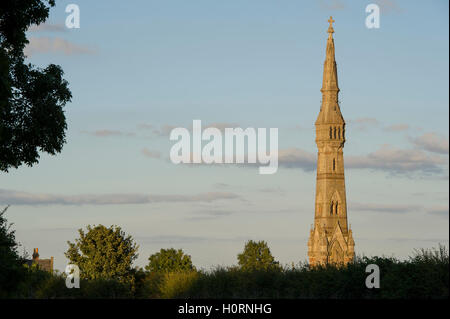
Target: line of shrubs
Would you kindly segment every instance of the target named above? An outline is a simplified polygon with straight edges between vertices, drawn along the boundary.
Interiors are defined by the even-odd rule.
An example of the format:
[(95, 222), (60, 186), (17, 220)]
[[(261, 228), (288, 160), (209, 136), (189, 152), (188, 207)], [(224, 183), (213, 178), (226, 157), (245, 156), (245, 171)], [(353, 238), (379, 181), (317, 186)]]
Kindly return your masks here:
[[(312, 268), (305, 264), (294, 267), (281, 267), (263, 270), (243, 270), (239, 267), (217, 268), (209, 271), (197, 270), (170, 272), (146, 272), (142, 270), (136, 270), (133, 283), (125, 283), (112, 279), (81, 280), (79, 289), (74, 288), (70, 289), (66, 288), (64, 275), (47, 273), (36, 269), (29, 269), (29, 281), (24, 283), (19, 297), (32, 298), (307, 298), (366, 299), (389, 298), (449, 298), (449, 262), (447, 250), (442, 246), (437, 250), (421, 250), (404, 262), (394, 258), (378, 257), (369, 258), (365, 257), (357, 258), (355, 262), (343, 267), (332, 266)], [(380, 269), (380, 289), (367, 289), (365, 282), (368, 275), (365, 270), (368, 264), (377, 264)]]
[[(133, 261), (137, 258), (139, 246), (117, 226), (106, 227), (102, 225), (92, 226), (88, 225), (86, 231), (80, 229), (78, 238), (73, 242), (68, 242), (68, 249), (65, 254), (71, 264), (76, 265), (80, 272), (80, 288), (66, 288), (66, 274), (55, 272), (51, 273), (40, 270), (36, 264), (30, 266), (24, 265), (26, 258), (19, 255), (14, 231), (5, 218), (6, 207), (0, 213), (0, 298), (345, 298), (359, 299), (376, 298), (449, 298), (449, 257), (447, 248), (441, 245), (438, 249), (419, 250), (406, 260), (401, 261), (391, 257), (357, 257), (352, 263), (342, 266), (311, 267), (307, 264), (281, 266), (274, 258), (266, 242), (262, 241), (256, 242), (251, 240), (246, 243), (243, 251), (237, 257), (238, 265), (230, 267), (219, 267), (209, 270), (198, 270), (193, 264), (191, 258), (180, 249), (162, 249), (148, 258), (148, 264), (144, 269), (133, 267)], [(380, 272), (380, 288), (367, 289), (366, 280), (370, 274), (366, 273), (366, 267), (370, 264), (378, 265)]]

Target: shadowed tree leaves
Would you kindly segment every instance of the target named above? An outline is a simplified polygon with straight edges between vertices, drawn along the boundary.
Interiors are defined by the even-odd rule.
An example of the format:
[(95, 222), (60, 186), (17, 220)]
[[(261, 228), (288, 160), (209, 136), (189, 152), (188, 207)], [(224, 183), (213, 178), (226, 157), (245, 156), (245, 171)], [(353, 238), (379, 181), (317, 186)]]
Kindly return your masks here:
[(243, 271), (273, 270), (278, 269), (279, 267), (278, 262), (276, 262), (270, 251), (270, 250), (265, 241), (260, 241), (256, 242), (250, 239), (245, 245), (244, 251), (238, 255), (238, 263), (240, 267)]
[(11, 229), (11, 224), (9, 224), (4, 216), (8, 208), (8, 206), (0, 211), (0, 298), (11, 297), (15, 291), (17, 286), (24, 276), (23, 265), (22, 267), (23, 260), (18, 254), (18, 248), (19, 244), (16, 242), (15, 231)]
[(192, 263), (191, 256), (186, 254), (180, 249), (176, 250), (173, 248), (169, 249), (161, 249), (159, 253), (154, 254), (149, 257), (149, 263), (146, 267), (146, 270), (150, 272), (174, 272), (189, 271), (196, 270)]
[(74, 243), (68, 242), (69, 248), (65, 254), (71, 263), (79, 266), (81, 279), (114, 279), (126, 283), (133, 283), (133, 272), (132, 265), (138, 256), (137, 252), (138, 247), (131, 236), (127, 235), (117, 226), (111, 226), (108, 228), (102, 225), (92, 227), (88, 224), (86, 232), (79, 228), (79, 233), (80, 237), (76, 239)]
[(39, 152), (45, 152), (54, 155), (61, 152), (65, 139), (66, 121), (63, 109), (64, 105), (71, 100), (71, 93), (68, 87), (68, 82), (63, 79), (63, 70), (59, 66), (52, 64), (43, 69), (24, 63), (25, 56), (23, 50), (28, 41), (26, 37), (26, 31), (33, 24), (41, 24), (47, 19), (50, 7), (55, 5), (53, 0), (44, 1), (34, 0), (1, 0), (0, 5), (0, 171), (7, 171), (11, 168), (16, 168), (23, 164), (31, 166), (39, 161)]

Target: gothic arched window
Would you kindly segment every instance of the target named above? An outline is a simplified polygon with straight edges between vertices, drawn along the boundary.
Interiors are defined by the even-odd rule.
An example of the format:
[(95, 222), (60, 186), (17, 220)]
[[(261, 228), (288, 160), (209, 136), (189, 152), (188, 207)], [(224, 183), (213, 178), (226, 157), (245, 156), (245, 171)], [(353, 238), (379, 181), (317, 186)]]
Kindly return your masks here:
[(332, 127), (330, 127), (329, 132), (329, 136), (331, 140), (332, 138)]
[(334, 204), (335, 203), (331, 202), (330, 207), (330, 215), (333, 215), (333, 208)]
[(334, 139), (336, 139), (336, 127), (334, 127)]
[(333, 171), (335, 171), (335, 159), (333, 159)]
[(342, 138), (341, 137), (341, 131), (339, 126), (338, 131), (338, 139)]
[(336, 202), (335, 207), (335, 214), (338, 215), (338, 202)]

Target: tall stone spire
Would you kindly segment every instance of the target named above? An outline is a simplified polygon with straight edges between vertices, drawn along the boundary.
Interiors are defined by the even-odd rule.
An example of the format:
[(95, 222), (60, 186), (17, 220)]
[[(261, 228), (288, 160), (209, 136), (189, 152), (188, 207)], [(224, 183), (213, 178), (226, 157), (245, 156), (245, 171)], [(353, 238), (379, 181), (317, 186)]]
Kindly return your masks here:
[(345, 123), (339, 107), (338, 95), (339, 91), (333, 34), (334, 30), (332, 24), (334, 20), (330, 17), (329, 21), (328, 35), (322, 87), (322, 102), (320, 112), (315, 124), (316, 128), (316, 142), (318, 150), (315, 209), (314, 225), (311, 230), (308, 245), (308, 253), (310, 264), (315, 265), (332, 263), (339, 264), (346, 264), (354, 259), (354, 241), (352, 235), (352, 231), (348, 228), (344, 168), (343, 149), (345, 141)]
[(330, 24), (328, 30), (328, 35), (326, 51), (326, 59), (324, 65), (323, 83), (321, 92), (327, 91), (336, 92), (339, 92), (337, 76), (337, 71), (335, 59), (335, 51), (333, 35), (334, 31), (332, 24), (334, 21), (331, 16), (328, 21)]
[(328, 36), (326, 50), (326, 58), (324, 64), (322, 90), (321, 88), (322, 96), (322, 101), (321, 112), (320, 112), (316, 123), (343, 123), (344, 121), (339, 108), (338, 97), (339, 89), (338, 84), (337, 67), (335, 59), (335, 49), (333, 36), (334, 30), (332, 24), (334, 21), (331, 16), (328, 21), (330, 24), (328, 30)]

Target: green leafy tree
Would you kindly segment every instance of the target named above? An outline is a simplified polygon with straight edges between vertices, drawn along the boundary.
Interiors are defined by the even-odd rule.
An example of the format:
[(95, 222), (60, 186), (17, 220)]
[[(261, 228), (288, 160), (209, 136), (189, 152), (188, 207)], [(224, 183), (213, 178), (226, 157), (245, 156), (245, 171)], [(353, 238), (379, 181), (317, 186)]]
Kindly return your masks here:
[(276, 262), (270, 251), (270, 250), (265, 241), (260, 241), (256, 242), (250, 239), (245, 245), (244, 251), (238, 255), (238, 262), (241, 269), (245, 271), (266, 270), (271, 270), (279, 268), (278, 262)]
[(192, 263), (191, 256), (186, 254), (180, 249), (176, 250), (173, 248), (169, 249), (161, 249), (159, 253), (154, 254), (149, 257), (149, 263), (146, 267), (146, 270), (152, 272), (172, 272), (189, 271), (196, 270)]
[(117, 226), (111, 226), (108, 228), (102, 225), (92, 227), (88, 224), (86, 232), (79, 228), (79, 237), (74, 243), (68, 242), (69, 248), (65, 254), (71, 263), (79, 266), (81, 279), (114, 279), (126, 283), (134, 283), (132, 264), (138, 256), (137, 252), (138, 247), (131, 236), (127, 235)]
[(7, 171), (11, 168), (16, 168), (23, 164), (31, 166), (39, 161), (39, 151), (48, 153), (52, 155), (61, 152), (65, 139), (66, 121), (63, 106), (72, 99), (67, 81), (63, 79), (63, 71), (60, 66), (52, 64), (43, 69), (25, 63), (25, 56), (23, 51), (28, 41), (25, 33), (31, 25), (43, 23), (48, 17), (50, 7), (55, 5), (54, 0), (41, 1), (37, 0), (1, 0), (0, 5), (0, 171)]
[(22, 266), (23, 260), (18, 254), (18, 248), (19, 244), (16, 242), (15, 235), (15, 231), (11, 229), (11, 224), (8, 223), (5, 216), (8, 206), (0, 212), (0, 298), (9, 297), (13, 295), (24, 275), (24, 267)]

